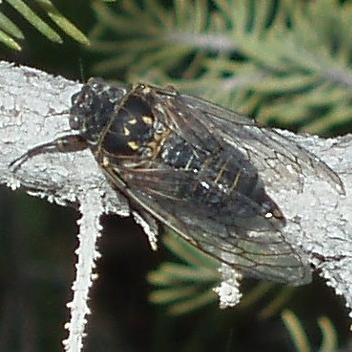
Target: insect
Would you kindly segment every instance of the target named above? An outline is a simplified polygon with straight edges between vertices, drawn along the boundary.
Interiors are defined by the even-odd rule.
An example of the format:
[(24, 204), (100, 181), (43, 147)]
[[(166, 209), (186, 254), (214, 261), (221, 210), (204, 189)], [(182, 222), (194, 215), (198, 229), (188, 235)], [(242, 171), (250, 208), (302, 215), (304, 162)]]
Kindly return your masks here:
[(287, 222), (279, 207), (267, 193), (265, 186), (270, 185), (271, 189), (289, 186), (298, 189), (302, 186), (302, 174), (312, 174), (325, 179), (337, 188), (342, 185), (337, 175), (325, 164), (290, 140), (270, 129), (261, 128), (252, 120), (199, 98), (179, 93), (174, 88), (159, 88), (144, 84), (130, 85), (110, 85), (99, 78), (90, 78), (78, 93), (73, 95), (70, 111), (70, 127), (78, 132), (35, 147), (13, 162), (12, 166), (21, 164), (30, 157), (44, 152), (90, 149), (110, 183), (129, 200), (131, 208), (145, 218), (152, 217), (203, 251), (238, 270), (246, 276), (296, 285), (308, 283), (311, 279), (310, 267), (300, 252), (294, 249), (286, 240), (282, 230)]

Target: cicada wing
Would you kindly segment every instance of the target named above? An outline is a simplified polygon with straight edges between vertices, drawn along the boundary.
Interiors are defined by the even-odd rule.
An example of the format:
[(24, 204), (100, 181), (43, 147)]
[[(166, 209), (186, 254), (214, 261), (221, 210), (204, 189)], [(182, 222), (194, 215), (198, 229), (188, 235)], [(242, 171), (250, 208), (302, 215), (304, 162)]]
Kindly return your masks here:
[(309, 267), (298, 252), (287, 242), (279, 229), (268, 229), (256, 231), (242, 231), (240, 227), (227, 225), (210, 217), (208, 213), (196, 210), (187, 200), (174, 197), (174, 190), (183, 182), (187, 182), (187, 178), (184, 173), (178, 173), (170, 178), (166, 170), (153, 169), (140, 171), (136, 170), (129, 170), (129, 182), (121, 189), (121, 182), (117, 181), (121, 178), (121, 169), (115, 166), (103, 169), (111, 182), (125, 194), (131, 202), (131, 207), (138, 212), (138, 210), (149, 213), (161, 223), (204, 252), (238, 270), (246, 276), (295, 285), (300, 285), (310, 282), (311, 276)]
[(252, 120), (233, 111), (223, 108), (203, 99), (183, 94), (175, 94), (170, 96), (161, 93), (156, 95), (155, 99), (163, 102), (163, 116), (159, 116), (167, 124), (171, 122), (171, 129), (175, 125), (182, 127), (174, 129), (175, 133), (181, 134), (184, 139), (196, 145), (210, 149), (226, 145), (240, 150), (257, 169), (266, 186), (279, 190), (290, 184), (290, 188), (301, 192), (305, 176), (312, 176), (329, 182), (333, 188), (341, 194), (344, 194), (344, 186), (337, 174), (325, 163), (314, 155), (287, 137), (272, 129), (260, 127)]

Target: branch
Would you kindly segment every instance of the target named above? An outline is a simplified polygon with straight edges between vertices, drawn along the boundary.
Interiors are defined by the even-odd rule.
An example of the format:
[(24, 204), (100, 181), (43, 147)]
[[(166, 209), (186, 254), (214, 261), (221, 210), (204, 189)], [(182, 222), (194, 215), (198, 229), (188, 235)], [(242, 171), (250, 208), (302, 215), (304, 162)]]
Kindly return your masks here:
[[(32, 194), (65, 205), (81, 205), (80, 210), (83, 214), (79, 238), (83, 241), (89, 236), (91, 242), (87, 244), (91, 257), (86, 259), (89, 263), (90, 271), (84, 275), (87, 286), (91, 285), (91, 273), (97, 253), (95, 249), (95, 242), (100, 230), (98, 220), (100, 214), (110, 212), (125, 216), (130, 214), (125, 198), (111, 189), (89, 150), (72, 153), (54, 153), (39, 155), (30, 159), (14, 173), (8, 166), (12, 161), (33, 146), (51, 141), (68, 131), (68, 121), (67, 110), (70, 106), (70, 97), (80, 89), (79, 84), (32, 69), (24, 67), (17, 67), (3, 61), (0, 65), (1, 74), (0, 87), (1, 126), (0, 133), (0, 164), (2, 168), (0, 175), (1, 182), (15, 188), (21, 184)], [(319, 273), (327, 280), (327, 285), (332, 286), (337, 293), (344, 296), (348, 307), (352, 308), (352, 238), (351, 234), (352, 200), (350, 196), (352, 181), (352, 139), (351, 135), (333, 139), (321, 139), (315, 136), (300, 136), (284, 131), (277, 131), (307, 149), (326, 162), (340, 177), (346, 189), (346, 196), (342, 195), (327, 182), (311, 175), (304, 175), (302, 190), (298, 191), (292, 188), (288, 179), (287, 188), (278, 190), (267, 186), (267, 191), (279, 205), (288, 221), (283, 234), (295, 246), (300, 246), (312, 264), (319, 269)], [(72, 327), (72, 319), (69, 341), (72, 341), (72, 333), (82, 338), (84, 329), (85, 315), (88, 311), (85, 304), (82, 308), (81, 326)], [(77, 308), (76, 301), (71, 306), (71, 314)], [(87, 231), (87, 223), (92, 224), (92, 230)], [(83, 296), (88, 297), (88, 286)], [(81, 246), (79, 256), (84, 251)], [(154, 234), (155, 227), (149, 230)], [(143, 226), (147, 232), (149, 227)]]
[(129, 212), (126, 200), (110, 188), (93, 157), (89, 151), (68, 154), (58, 153), (40, 155), (30, 159), (17, 170), (15, 174), (9, 168), (9, 163), (33, 146), (53, 140), (68, 129), (68, 116), (62, 113), (69, 108), (71, 95), (80, 89), (80, 85), (66, 80), (60, 77), (54, 77), (34, 69), (23, 67), (17, 67), (5, 62), (0, 62), (1, 79), (0, 84), (0, 109), (1, 120), (0, 137), (2, 148), (0, 152), (0, 164), (2, 169), (0, 180), (14, 189), (21, 185), (31, 194), (65, 206), (70, 205), (79, 206), (83, 217), (79, 220), (80, 232), (78, 236), (80, 245), (76, 252), (78, 256), (76, 278), (73, 284), (74, 295), (72, 301), (68, 305), (71, 311), (71, 320), (66, 326), (69, 331), (69, 336), (64, 342), (65, 350), (73, 352), (81, 351), (86, 321), (86, 316), (89, 312), (87, 305), (89, 289), (92, 285), (95, 260), (100, 256), (96, 249), (96, 241), (100, 234), (99, 218), (101, 214), (111, 212), (124, 216), (128, 216)]

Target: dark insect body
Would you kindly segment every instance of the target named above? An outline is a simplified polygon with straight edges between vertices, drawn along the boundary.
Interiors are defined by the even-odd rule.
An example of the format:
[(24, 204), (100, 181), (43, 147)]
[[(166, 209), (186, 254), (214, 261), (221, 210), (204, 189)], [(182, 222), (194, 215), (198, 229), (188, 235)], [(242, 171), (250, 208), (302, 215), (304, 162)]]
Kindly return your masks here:
[(296, 285), (308, 283), (311, 279), (310, 268), (304, 257), (287, 242), (281, 230), (286, 221), (279, 207), (266, 193), (265, 183), (271, 182), (280, 186), (290, 182), (292, 187), (301, 188), (302, 174), (309, 172), (328, 179), (335, 187), (341, 186), (339, 179), (325, 164), (291, 141), (269, 129), (260, 128), (251, 120), (201, 99), (179, 93), (172, 88), (158, 88), (147, 85), (109, 85), (99, 78), (91, 78), (73, 98), (70, 113), (70, 126), (80, 134), (65, 136), (52, 142), (35, 147), (11, 164), (18, 164), (30, 157), (43, 152), (73, 150), (89, 148), (112, 185), (129, 199), (131, 208), (136, 211), (146, 220), (151, 216), (203, 251), (236, 269), (247, 276)]

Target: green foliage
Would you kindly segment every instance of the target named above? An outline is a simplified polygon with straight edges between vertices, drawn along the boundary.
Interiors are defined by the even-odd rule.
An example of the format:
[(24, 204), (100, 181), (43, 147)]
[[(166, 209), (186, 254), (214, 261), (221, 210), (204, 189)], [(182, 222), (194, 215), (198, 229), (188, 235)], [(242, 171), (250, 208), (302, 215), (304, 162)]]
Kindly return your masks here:
[(322, 317), (318, 319), (318, 324), (321, 331), (322, 336), (322, 340), (319, 349), (313, 348), (310, 342), (304, 327), (298, 318), (293, 312), (287, 310), (282, 313), (282, 319), (289, 333), (294, 344), (295, 348), (297, 352), (310, 352), (314, 351), (325, 352), (330, 352), (337, 351), (338, 349), (337, 333), (331, 321), (327, 317)]
[[(22, 0), (3, 0), (12, 7), (20, 14), (43, 35), (51, 41), (62, 44), (62, 39), (58, 32), (35, 12)], [(35, 2), (38, 6), (38, 10), (44, 11), (45, 15), (49, 17), (61, 30), (78, 42), (86, 45), (90, 44), (88, 38), (57, 10), (50, 0), (36, 0)], [(24, 34), (18, 26), (7, 16), (1, 12), (0, 13), (0, 41), (10, 48), (16, 50), (21, 50), (20, 41), (24, 39)], [(4, 10), (0, 8), (2, 12)]]
[(161, 84), (170, 83), (182, 90), (206, 97), (247, 114), (253, 114), (262, 123), (274, 123), (291, 129), (320, 134), (326, 134), (348, 129), (352, 120), (350, 92), (352, 88), (351, 55), (352, 9), (350, 1), (340, 2), (336, 0), (307, 1), (287, 0), (276, 1), (224, 0), (207, 1), (203, 0), (190, 1), (174, 0), (167, 6), (158, 0), (120, 0), (113, 7), (97, 2), (93, 5), (98, 20), (91, 34), (92, 50), (107, 57), (95, 65), (95, 71), (100, 74), (118, 76), (129, 81), (146, 80)]
[(150, 300), (155, 303), (168, 305), (168, 313), (177, 315), (186, 313), (204, 306), (216, 300), (216, 294), (211, 290), (222, 280), (218, 271), (219, 264), (216, 260), (204, 254), (174, 234), (165, 234), (163, 238), (163, 244), (186, 264), (166, 262), (162, 264), (159, 268), (148, 275), (148, 282), (156, 288), (151, 292)]
[[(163, 238), (163, 244), (182, 262), (167, 262), (162, 264), (154, 271), (148, 275), (148, 281), (154, 288), (150, 295), (150, 299), (154, 304), (166, 305), (168, 314), (177, 315), (188, 314), (207, 305), (214, 305), (217, 298), (212, 289), (219, 284), (221, 278), (218, 270), (219, 264), (216, 260), (201, 252), (172, 233), (166, 233)], [(294, 347), (296, 352), (310, 352), (314, 351), (331, 352), (338, 350), (338, 340), (336, 329), (331, 320), (326, 317), (318, 318), (317, 323), (320, 329), (322, 337), (319, 348), (314, 345), (310, 335), (303, 326), (303, 322), (290, 310), (281, 311), (294, 294), (295, 288), (283, 287), (278, 291), (278, 285), (267, 282), (261, 282), (256, 285), (244, 295), (242, 300), (236, 308), (238, 315), (254, 306), (261, 306), (260, 300), (266, 301), (265, 306), (257, 310), (256, 314), (259, 320), (270, 320), (282, 311), (281, 318)], [(271, 290), (274, 295), (272, 299), (267, 300)], [(222, 320), (218, 320), (218, 325), (225, 322)]]

